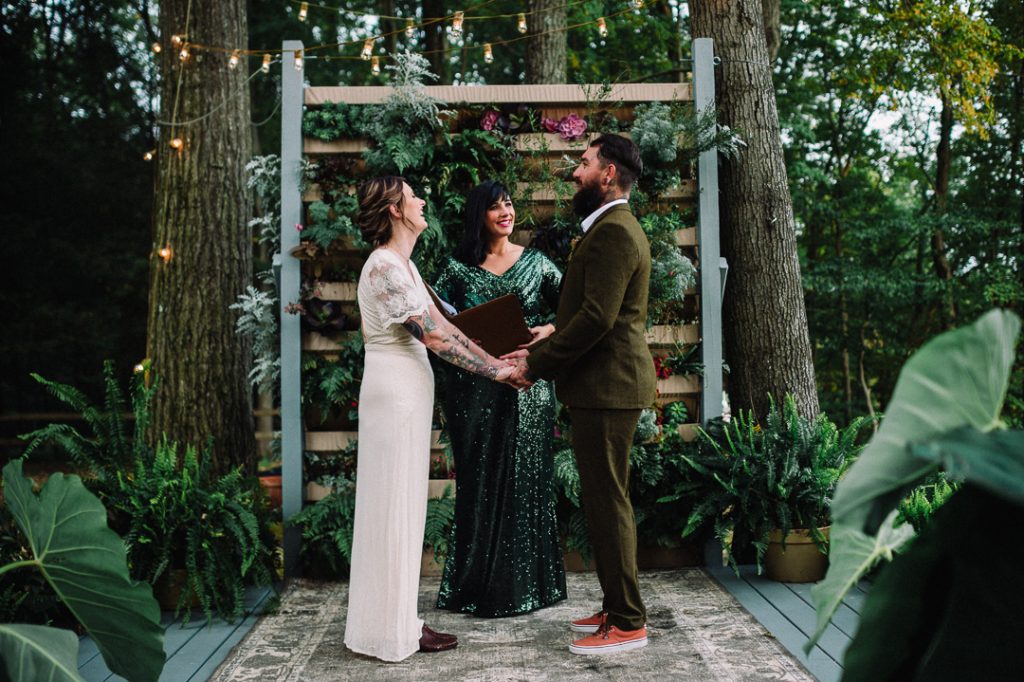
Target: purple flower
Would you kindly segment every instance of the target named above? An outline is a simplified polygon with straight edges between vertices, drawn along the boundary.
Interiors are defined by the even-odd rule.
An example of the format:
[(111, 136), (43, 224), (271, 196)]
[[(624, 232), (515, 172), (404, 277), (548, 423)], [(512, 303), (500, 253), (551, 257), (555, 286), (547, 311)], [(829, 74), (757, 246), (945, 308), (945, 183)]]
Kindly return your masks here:
[(498, 111), (494, 110), (487, 110), (483, 116), (480, 123), (480, 127), (484, 130), (489, 131), (493, 130), (498, 121), (500, 115)]
[(587, 122), (575, 114), (569, 114), (560, 120), (557, 125), (557, 131), (563, 140), (570, 141), (577, 139), (583, 136), (587, 128)]
[(558, 122), (553, 119), (545, 116), (542, 120), (541, 124), (543, 128), (546, 132), (551, 133), (557, 132), (558, 128)]

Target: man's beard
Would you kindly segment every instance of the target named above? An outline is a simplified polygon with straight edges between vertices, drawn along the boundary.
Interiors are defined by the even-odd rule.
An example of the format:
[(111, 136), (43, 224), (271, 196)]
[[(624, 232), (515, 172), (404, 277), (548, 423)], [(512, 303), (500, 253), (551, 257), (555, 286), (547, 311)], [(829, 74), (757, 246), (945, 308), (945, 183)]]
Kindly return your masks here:
[(599, 185), (595, 183), (593, 184), (582, 184), (572, 199), (572, 205), (573, 211), (579, 218), (586, 218), (600, 207), (604, 202), (604, 193)]

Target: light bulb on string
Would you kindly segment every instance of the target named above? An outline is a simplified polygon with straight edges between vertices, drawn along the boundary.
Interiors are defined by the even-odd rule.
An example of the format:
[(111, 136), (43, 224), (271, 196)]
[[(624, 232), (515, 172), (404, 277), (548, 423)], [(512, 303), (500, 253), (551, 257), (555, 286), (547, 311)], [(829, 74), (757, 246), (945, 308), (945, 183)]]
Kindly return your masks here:
[(240, 50), (236, 49), (231, 53), (228, 62), (229, 68), (234, 69), (237, 67), (240, 61)]
[(305, 22), (307, 18), (308, 12), (308, 2), (302, 2), (297, 17), (300, 22)]
[(360, 57), (365, 61), (369, 61), (372, 55), (374, 39), (372, 38), (367, 38), (364, 42)]
[(494, 60), (491, 43), (485, 43), (483, 47), (483, 56), (485, 63), (492, 64)]
[(631, 5), (637, 10), (641, 10), (644, 6), (644, 0), (631, 0)]
[(162, 247), (158, 252), (159, 257), (162, 259), (164, 263), (168, 263), (172, 259), (173, 255), (173, 249), (168, 245)]
[(456, 40), (462, 37), (462, 30), (464, 18), (464, 11), (455, 11), (450, 32), (451, 37)]
[(171, 38), (172, 45), (177, 46), (181, 44), (183, 40), (183, 36), (179, 34), (173, 34)]
[(187, 61), (190, 56), (190, 52), (187, 44), (183, 44), (179, 52), (179, 57), (180, 61)]
[(150, 162), (154, 158), (156, 153), (156, 149), (154, 149), (146, 152), (143, 157), (144, 161)]
[(153, 52), (158, 54), (162, 51), (162, 47), (160, 43), (158, 42), (154, 42), (151, 47)]
[(305, 50), (301, 49), (294, 52), (294, 67), (297, 71), (301, 71), (303, 69), (304, 55), (304, 51)]
[(519, 13), (517, 21), (517, 29), (520, 34), (524, 34), (527, 33), (528, 29), (525, 13)]
[(183, 141), (181, 137), (173, 137), (169, 142), (169, 146), (177, 151), (181, 151), (184, 145)]
[(601, 37), (607, 37), (608, 33), (606, 22), (604, 17), (598, 17), (597, 24), (598, 32)]
[(405, 35), (410, 39), (414, 37), (415, 33), (415, 23), (413, 18), (407, 18), (405, 28)]
[(264, 54), (261, 67), (261, 70), (264, 74), (269, 73), (272, 57), (268, 52), (267, 54)]
[(373, 56), (371, 60), (371, 71), (373, 75), (379, 75), (381, 72), (380, 61), (378, 56)]

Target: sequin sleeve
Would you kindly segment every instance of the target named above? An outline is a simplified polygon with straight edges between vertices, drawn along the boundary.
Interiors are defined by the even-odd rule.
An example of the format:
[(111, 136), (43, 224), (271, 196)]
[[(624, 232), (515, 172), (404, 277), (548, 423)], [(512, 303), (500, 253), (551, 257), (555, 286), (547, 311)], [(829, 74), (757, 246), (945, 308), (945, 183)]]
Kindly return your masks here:
[(560, 289), (562, 277), (562, 273), (554, 263), (541, 253), (541, 276), (540, 289), (541, 297), (548, 308), (550, 312), (549, 321), (553, 321), (555, 312), (557, 311), (560, 293)]
[(402, 324), (411, 317), (425, 315), (428, 310), (427, 301), (420, 287), (415, 286), (408, 274), (402, 272), (400, 267), (381, 258), (370, 270), (367, 276), (367, 283), (372, 297), (378, 304), (381, 316), (384, 324)]

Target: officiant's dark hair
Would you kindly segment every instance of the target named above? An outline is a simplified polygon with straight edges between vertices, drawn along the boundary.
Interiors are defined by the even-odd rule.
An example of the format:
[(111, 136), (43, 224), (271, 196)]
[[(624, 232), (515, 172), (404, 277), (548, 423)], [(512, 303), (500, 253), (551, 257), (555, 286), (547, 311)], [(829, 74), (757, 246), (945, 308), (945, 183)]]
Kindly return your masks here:
[(485, 180), (473, 188), (468, 194), (464, 212), (463, 233), (460, 241), (453, 254), (455, 259), (469, 266), (477, 266), (485, 260), (486, 242), (484, 224), (487, 210), (497, 202), (511, 198), (507, 188), (496, 180)]

